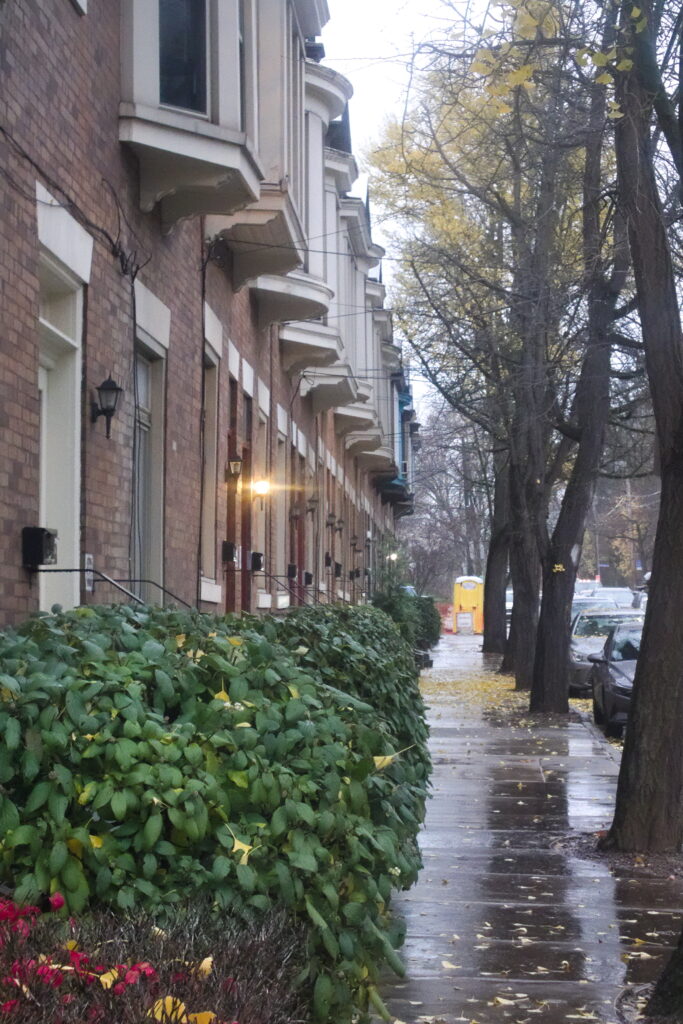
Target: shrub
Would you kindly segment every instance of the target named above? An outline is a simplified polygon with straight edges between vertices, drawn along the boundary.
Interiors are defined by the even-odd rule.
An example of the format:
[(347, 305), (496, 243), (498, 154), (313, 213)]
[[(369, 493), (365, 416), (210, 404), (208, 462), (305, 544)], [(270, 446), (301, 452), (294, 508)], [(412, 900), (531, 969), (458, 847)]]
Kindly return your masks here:
[(435, 645), (440, 641), (442, 624), (440, 615), (433, 598), (428, 596), (420, 596), (414, 599), (418, 603), (419, 621), (417, 637), (417, 644), (420, 649), (427, 650)]
[(427, 651), (439, 641), (441, 633), (441, 620), (433, 598), (415, 596), (407, 593), (399, 587), (392, 587), (387, 590), (376, 593), (373, 599), (373, 604), (382, 610), (395, 621), (404, 639), (414, 648)]
[(162, 931), (146, 916), (139, 915), (121, 921), (109, 914), (97, 913), (85, 920), (66, 921), (40, 915), (36, 907), (20, 908), (8, 901), (0, 901), (0, 1018), (14, 1024), (137, 1024), (144, 1020), (181, 1024), (288, 1024), (301, 1020), (304, 1009), (292, 983), (303, 964), (303, 940), (282, 914), (261, 915), (246, 928), (228, 920), (219, 923), (207, 908), (195, 907), (178, 913)]
[(391, 587), (386, 590), (376, 592), (372, 600), (373, 605), (381, 610), (395, 622), (403, 639), (414, 649), (417, 644), (418, 622), (418, 613), (414, 597), (397, 587)]
[[(416, 703), (411, 725), (391, 704), (390, 691), (398, 702), (409, 655), (392, 628), (390, 657), (359, 644), (354, 686), (368, 690), (372, 672), (378, 672), (379, 709), (328, 681), (332, 679), (302, 645), (293, 647), (294, 626), (157, 609), (91, 607), (34, 619), (19, 630), (0, 635), (0, 807), (0, 875), (12, 885), (21, 903), (60, 888), (72, 912), (103, 903), (127, 912), (143, 906), (167, 917), (175, 905), (208, 893), (218, 909), (239, 915), (283, 905), (311, 928), (303, 981), (311, 986), (316, 1016), (348, 1020), (354, 1006), (377, 1000), (374, 984), (382, 960), (402, 969), (393, 947), (398, 938), (386, 914), (392, 888), (414, 878), (419, 861), (415, 844), (425, 791), (424, 726)], [(387, 687), (380, 683), (384, 663), (394, 665)], [(381, 631), (376, 613), (368, 613), (366, 628)], [(333, 673), (337, 684), (344, 678), (341, 661)], [(334, 646), (332, 619), (326, 641)], [(370, 678), (360, 683), (361, 662)]]
[[(295, 610), (278, 624), (278, 636), (291, 649), (306, 649), (300, 663), (309, 671), (317, 671), (325, 682), (357, 697), (371, 705), (376, 713), (373, 727), (385, 735), (388, 750), (402, 751), (401, 756), (387, 763), (382, 776), (372, 774), (368, 779), (369, 794), (374, 809), (373, 820), (390, 826), (401, 839), (401, 851), (409, 867), (400, 877), (405, 889), (414, 882), (422, 862), (415, 838), (423, 818), (428, 779), (431, 765), (427, 745), (428, 734), (423, 700), (419, 689), (412, 650), (402, 639), (397, 627), (385, 613), (370, 607), (327, 606)], [(385, 800), (387, 779), (394, 788), (389, 802)]]

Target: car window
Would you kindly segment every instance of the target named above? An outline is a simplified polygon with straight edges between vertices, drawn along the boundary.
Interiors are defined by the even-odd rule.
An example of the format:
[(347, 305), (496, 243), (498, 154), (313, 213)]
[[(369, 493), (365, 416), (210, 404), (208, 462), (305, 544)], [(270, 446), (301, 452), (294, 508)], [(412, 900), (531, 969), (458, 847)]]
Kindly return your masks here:
[(611, 654), (610, 656), (612, 661), (632, 661), (637, 660), (640, 648), (640, 644), (642, 632), (642, 628), (621, 629), (617, 629), (614, 635)]
[(608, 616), (594, 616), (583, 616), (579, 618), (576, 624), (574, 634), (577, 637), (587, 638), (606, 637), (611, 626), (615, 625), (614, 619)]

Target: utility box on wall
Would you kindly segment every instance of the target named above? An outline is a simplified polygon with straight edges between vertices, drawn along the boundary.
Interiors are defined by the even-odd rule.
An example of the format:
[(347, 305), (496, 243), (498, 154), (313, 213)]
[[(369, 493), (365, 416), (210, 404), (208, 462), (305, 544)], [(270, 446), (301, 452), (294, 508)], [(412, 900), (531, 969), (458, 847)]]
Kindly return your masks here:
[(482, 634), (484, 625), (483, 611), (484, 593), (484, 585), (481, 578), (472, 576), (464, 576), (456, 579), (454, 590), (453, 613), (453, 632), (460, 634)]

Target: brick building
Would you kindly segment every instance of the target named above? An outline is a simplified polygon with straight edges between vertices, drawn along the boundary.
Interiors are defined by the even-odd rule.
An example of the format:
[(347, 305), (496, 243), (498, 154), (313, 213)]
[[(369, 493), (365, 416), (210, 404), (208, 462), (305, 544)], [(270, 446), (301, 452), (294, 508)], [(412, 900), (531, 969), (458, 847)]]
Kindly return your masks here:
[[(357, 172), (350, 145), (347, 111), (350, 82), (321, 63), (322, 47), (315, 41), (328, 17), (326, 0), (5, 0), (0, 3), (0, 554), (0, 622), (20, 621), (39, 607), (120, 600), (128, 593), (155, 602), (178, 600), (213, 611), (283, 608), (292, 603), (365, 599), (396, 517), (412, 511), (412, 437), (417, 428), (381, 281), (381, 250), (372, 240), (367, 207), (349, 194)], [(117, 402), (112, 417), (100, 412), (109, 397)], [(51, 539), (40, 528), (57, 531), (56, 552), (50, 556)]]

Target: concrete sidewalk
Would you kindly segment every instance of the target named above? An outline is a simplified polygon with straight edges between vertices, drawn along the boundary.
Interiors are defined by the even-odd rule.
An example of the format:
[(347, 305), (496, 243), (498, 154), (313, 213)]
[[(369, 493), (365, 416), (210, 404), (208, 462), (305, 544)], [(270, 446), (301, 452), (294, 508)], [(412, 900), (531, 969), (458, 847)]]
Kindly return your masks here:
[(678, 937), (683, 919), (683, 878), (651, 879), (642, 868), (610, 871), (606, 865), (574, 856), (561, 845), (570, 833), (599, 831), (611, 823), (619, 754), (594, 728), (588, 717), (535, 721), (524, 714), (525, 701), (483, 663), (480, 638), (444, 636), (438, 648), (433, 669), (423, 674), (425, 698), (430, 708), (431, 748), (434, 761), (433, 792), (421, 841), (425, 865), (416, 887), (395, 899), (395, 910), (406, 918), (407, 936), (402, 953), (408, 971), (404, 980), (388, 980), (381, 991), (393, 1015), (401, 1021), (470, 1024), (555, 1024), (575, 1021), (618, 1022), (615, 1001), (625, 986), (650, 981), (658, 975)]

